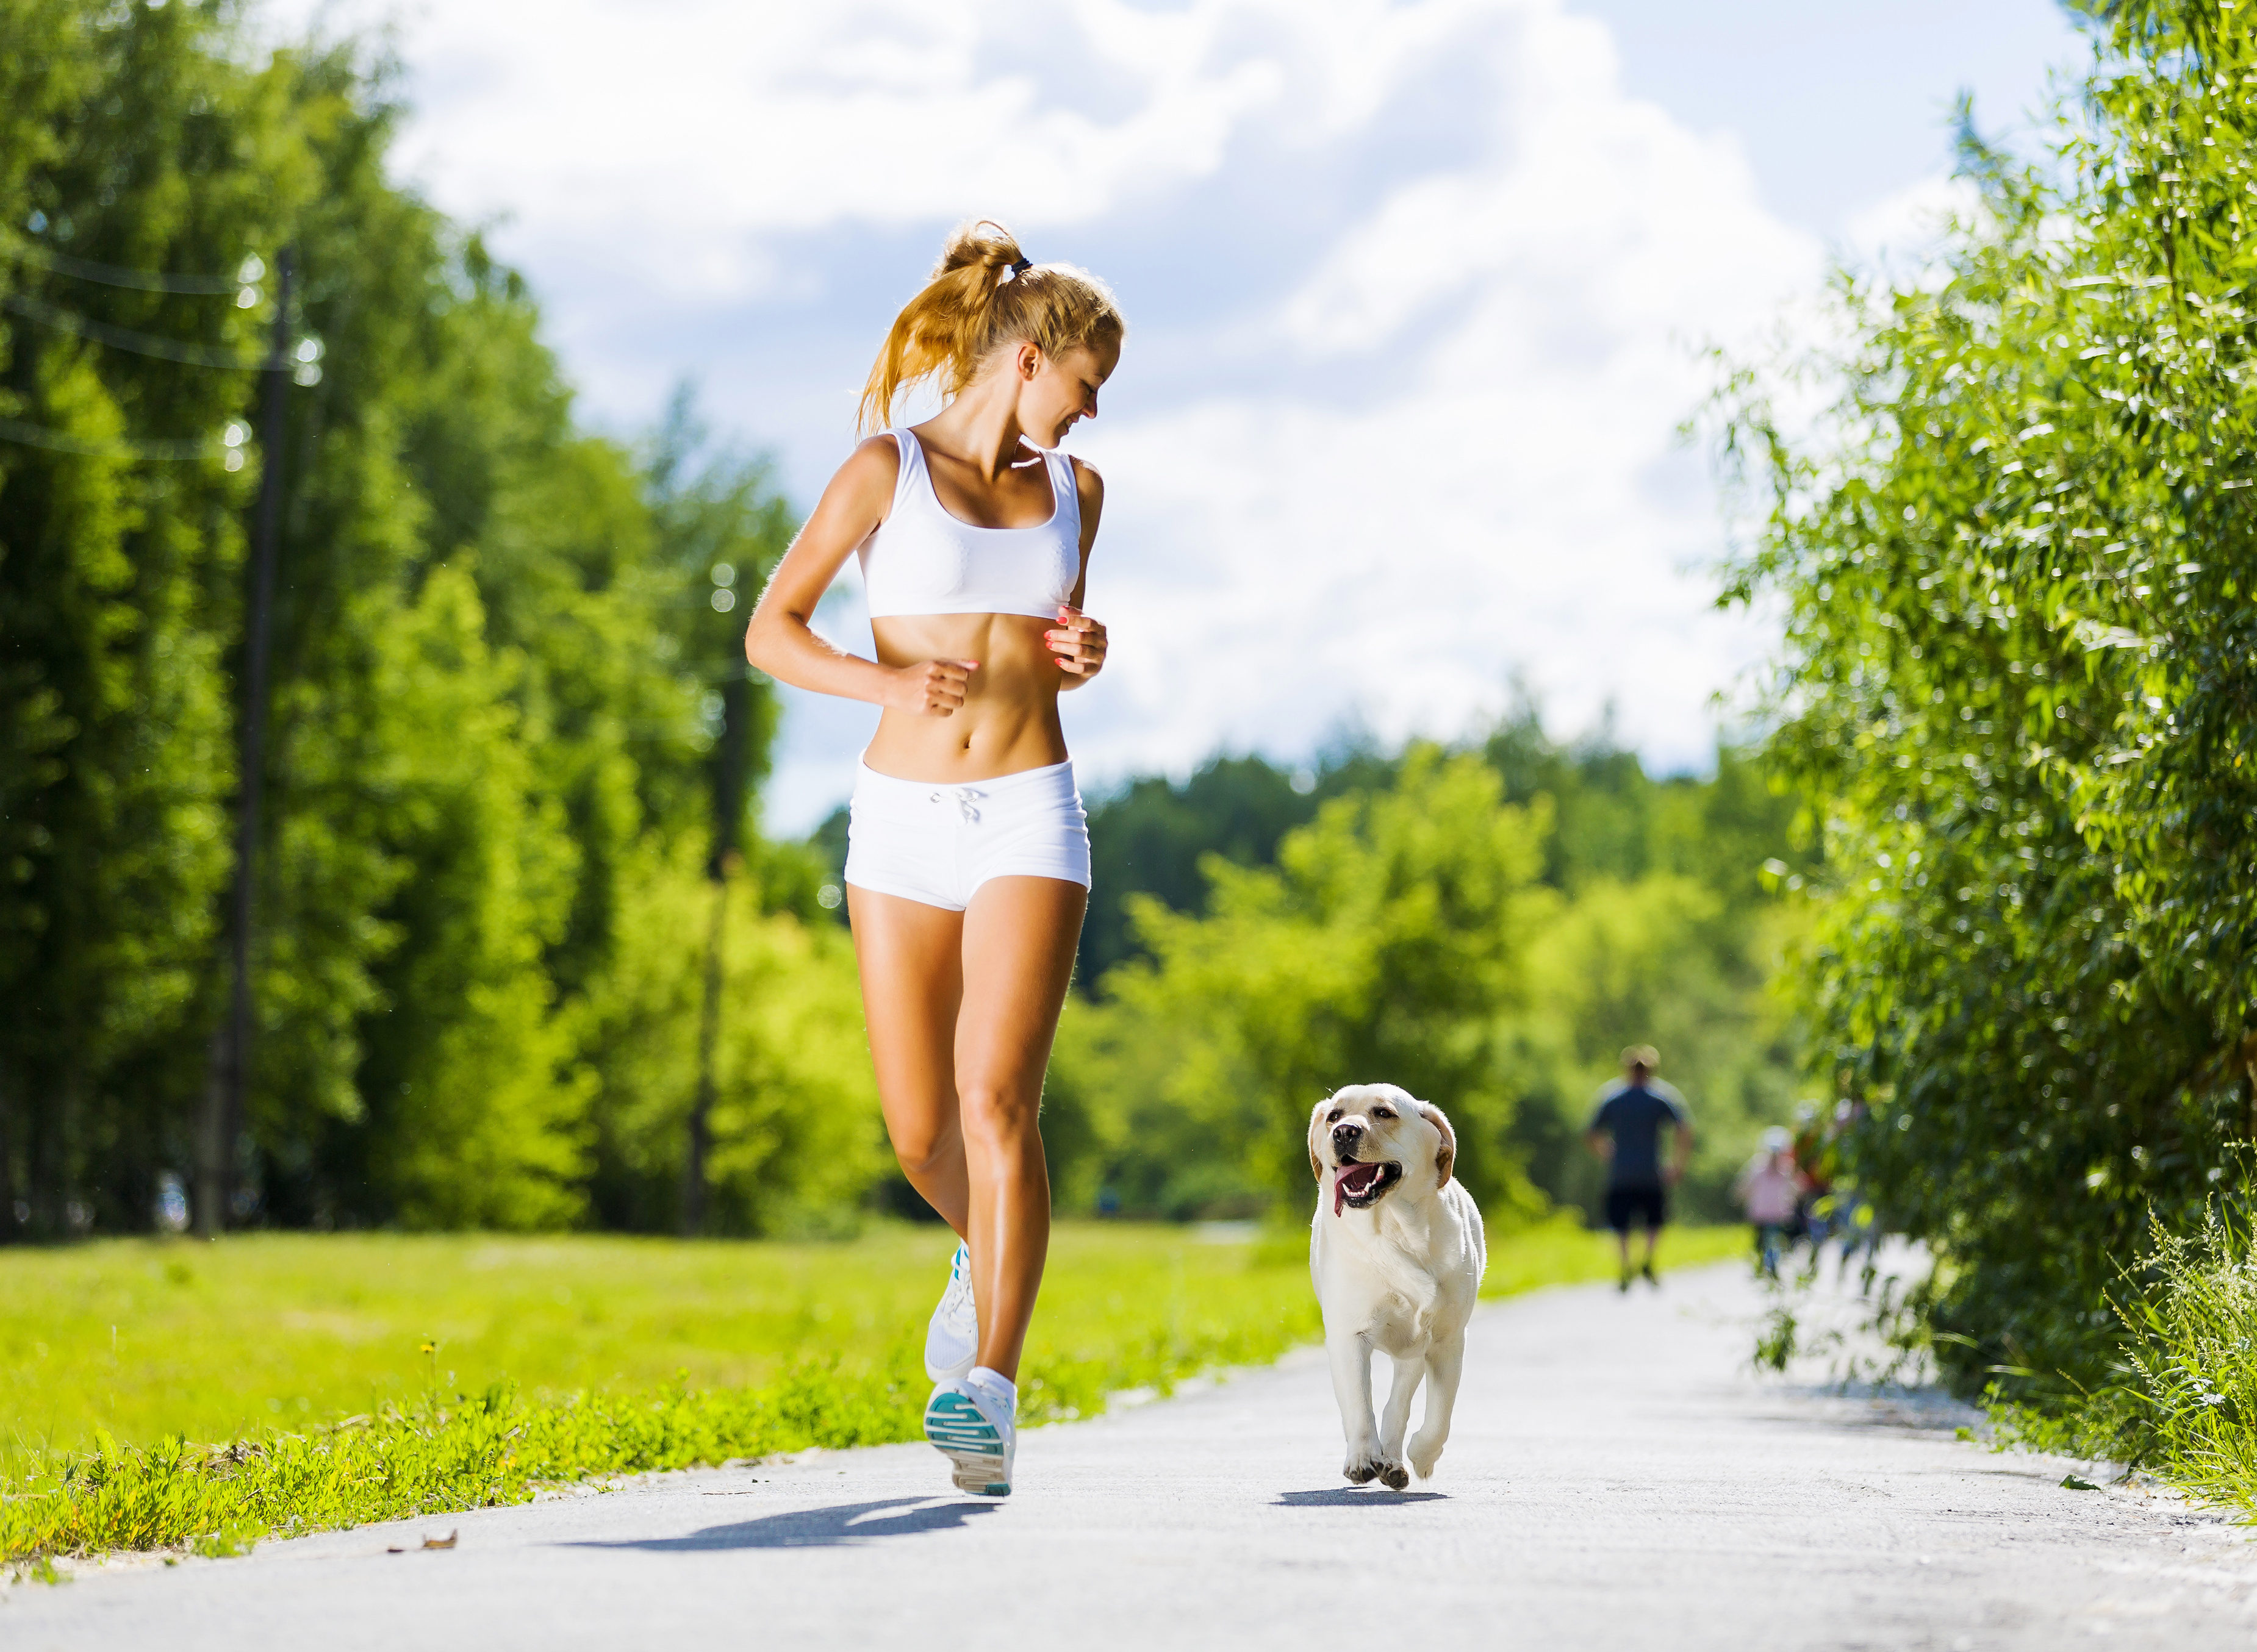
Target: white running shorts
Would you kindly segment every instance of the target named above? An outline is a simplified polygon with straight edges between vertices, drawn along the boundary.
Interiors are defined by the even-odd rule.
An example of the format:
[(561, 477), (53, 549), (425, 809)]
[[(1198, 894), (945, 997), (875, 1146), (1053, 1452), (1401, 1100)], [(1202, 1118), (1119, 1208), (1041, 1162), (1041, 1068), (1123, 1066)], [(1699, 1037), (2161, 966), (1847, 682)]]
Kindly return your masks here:
[(1091, 861), (1085, 814), (1070, 761), (962, 786), (899, 780), (860, 765), (850, 807), (849, 846), (844, 879), (852, 886), (952, 911), (963, 911), (983, 883), (998, 876), (1034, 876), (1091, 886)]

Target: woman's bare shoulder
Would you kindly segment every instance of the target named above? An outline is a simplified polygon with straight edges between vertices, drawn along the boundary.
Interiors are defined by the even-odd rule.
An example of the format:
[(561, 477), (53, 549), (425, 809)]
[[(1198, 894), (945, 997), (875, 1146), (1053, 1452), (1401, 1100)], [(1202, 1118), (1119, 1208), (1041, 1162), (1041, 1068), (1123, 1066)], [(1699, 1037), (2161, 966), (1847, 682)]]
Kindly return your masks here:
[(1073, 470), (1078, 498), (1085, 504), (1101, 504), (1104, 495), (1104, 483), (1100, 473), (1090, 461), (1079, 455), (1068, 455)]
[(881, 434), (861, 441), (830, 478), (817, 508), (818, 516), (844, 511), (856, 519), (881, 521), (889, 512), (900, 475), (900, 449), (890, 435)]
[(844, 480), (857, 487), (879, 481), (889, 489), (898, 479), (901, 462), (900, 447), (891, 434), (881, 434), (862, 439), (835, 474), (835, 480)]

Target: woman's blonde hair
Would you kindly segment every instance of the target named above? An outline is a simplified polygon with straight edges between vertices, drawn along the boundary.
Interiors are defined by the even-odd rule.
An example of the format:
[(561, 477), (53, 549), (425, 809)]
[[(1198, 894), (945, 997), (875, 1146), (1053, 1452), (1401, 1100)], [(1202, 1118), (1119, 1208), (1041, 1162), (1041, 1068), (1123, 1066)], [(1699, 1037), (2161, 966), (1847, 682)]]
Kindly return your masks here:
[(868, 378), (858, 413), (858, 428), (882, 428), (890, 422), (895, 404), (904, 390), (928, 378), (939, 378), (945, 395), (953, 397), (972, 382), (982, 364), (1001, 345), (1033, 342), (1052, 361), (1075, 347), (1116, 344), (1125, 336), (1125, 321), (1109, 290), (1097, 278), (1072, 265), (1028, 264), (1010, 231), (991, 220), (980, 220), (953, 231), (926, 286), (898, 314)]

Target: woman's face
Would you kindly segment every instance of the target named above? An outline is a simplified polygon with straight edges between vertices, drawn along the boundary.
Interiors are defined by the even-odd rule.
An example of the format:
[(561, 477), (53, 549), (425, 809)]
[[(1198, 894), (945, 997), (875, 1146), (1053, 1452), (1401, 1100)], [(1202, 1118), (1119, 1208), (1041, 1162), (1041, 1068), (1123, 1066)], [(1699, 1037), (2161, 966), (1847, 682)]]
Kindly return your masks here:
[(1055, 448), (1076, 422), (1097, 415), (1099, 391), (1119, 363), (1120, 343), (1116, 341), (1096, 347), (1075, 346), (1052, 359), (1030, 344), (1019, 345), (1017, 364), (1023, 379), (1019, 407), (1021, 427), (1040, 447)]

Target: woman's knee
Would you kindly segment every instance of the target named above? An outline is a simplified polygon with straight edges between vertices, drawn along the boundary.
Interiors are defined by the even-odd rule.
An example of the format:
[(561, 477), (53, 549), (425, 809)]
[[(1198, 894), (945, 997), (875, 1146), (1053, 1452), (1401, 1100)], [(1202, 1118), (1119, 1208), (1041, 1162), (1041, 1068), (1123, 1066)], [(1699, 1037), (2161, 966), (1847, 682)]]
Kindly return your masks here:
[(1009, 1084), (972, 1083), (959, 1087), (962, 1126), (966, 1136), (987, 1142), (1012, 1142), (1038, 1133), (1040, 1090)]
[(914, 1182), (944, 1172), (952, 1160), (961, 1159), (963, 1149), (962, 1136), (956, 1128), (937, 1124), (921, 1123), (905, 1129), (889, 1131), (891, 1142), (902, 1173)]

